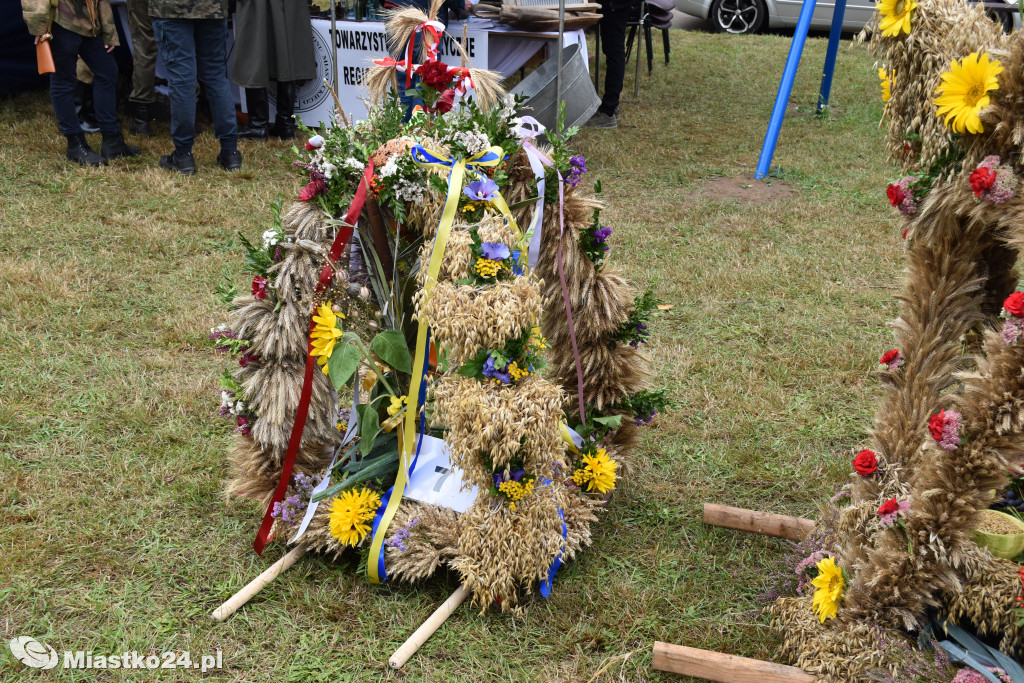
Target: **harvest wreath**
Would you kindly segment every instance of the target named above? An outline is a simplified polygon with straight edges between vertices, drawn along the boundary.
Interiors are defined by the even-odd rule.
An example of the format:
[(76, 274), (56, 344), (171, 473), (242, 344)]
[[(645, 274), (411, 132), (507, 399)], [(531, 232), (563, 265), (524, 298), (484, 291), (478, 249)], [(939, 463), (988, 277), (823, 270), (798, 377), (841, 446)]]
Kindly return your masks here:
[[(480, 608), (522, 609), (522, 596), (536, 587), (546, 596), (557, 568), (591, 542), (591, 527), (623, 473), (639, 427), (668, 405), (665, 392), (644, 389), (643, 345), (656, 301), (649, 290), (638, 296), (607, 261), (611, 229), (601, 225), (601, 202), (587, 190), (585, 161), (567, 151), (565, 135), (548, 132), (549, 146), (540, 146), (541, 125), (516, 113), (521, 104), (503, 95), (492, 72), (441, 63), (436, 50), (443, 26), (414, 9), (392, 13), (387, 30), (398, 46), (422, 34), (423, 61), (378, 59), (365, 78), (373, 103), (367, 119), (351, 124), (339, 107), (332, 127), (310, 137), (296, 164), (309, 179), (299, 197), (255, 243), (245, 240), (252, 289), (239, 296), (225, 286), (232, 317), (210, 335), (238, 361), (224, 374), (221, 413), (237, 423), (229, 492), (259, 499), (268, 510), (255, 545), (259, 553), (271, 533), (301, 548), (337, 555), (355, 549), (370, 581), (427, 579), (443, 565), (459, 573), (464, 590)], [(410, 118), (397, 93), (415, 95), (421, 102)]]
[(897, 346), (879, 356), (880, 377), (887, 390), (871, 432), (872, 443), (852, 458), (850, 482), (823, 506), (817, 522), (707, 506), (706, 522), (771, 533), (796, 540), (785, 581), (775, 590), (769, 612), (783, 644), (782, 654), (799, 665), (767, 680), (1024, 682), (1024, 612), (1022, 608), (1024, 420), (1024, 293), (1017, 292), (1019, 253), (1024, 244), (1024, 202), (1017, 191), (1024, 148), (1024, 34), (1004, 35), (979, 6), (956, 0), (882, 0), (873, 25), (873, 42), (884, 60), (881, 76), (889, 154), (907, 175), (889, 185), (885, 196), (899, 214), (900, 234), (909, 262), (895, 333)]

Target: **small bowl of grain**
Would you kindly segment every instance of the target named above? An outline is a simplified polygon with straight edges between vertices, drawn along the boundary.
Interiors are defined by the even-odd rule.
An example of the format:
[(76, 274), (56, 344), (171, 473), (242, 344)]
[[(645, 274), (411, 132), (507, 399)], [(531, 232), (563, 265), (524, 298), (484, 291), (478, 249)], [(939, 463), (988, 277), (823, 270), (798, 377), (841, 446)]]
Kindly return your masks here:
[(994, 556), (1005, 559), (1013, 559), (1024, 551), (1024, 522), (1014, 516), (994, 510), (988, 509), (979, 511), (979, 522), (976, 529), (972, 533), (973, 540), (980, 546), (986, 547)]

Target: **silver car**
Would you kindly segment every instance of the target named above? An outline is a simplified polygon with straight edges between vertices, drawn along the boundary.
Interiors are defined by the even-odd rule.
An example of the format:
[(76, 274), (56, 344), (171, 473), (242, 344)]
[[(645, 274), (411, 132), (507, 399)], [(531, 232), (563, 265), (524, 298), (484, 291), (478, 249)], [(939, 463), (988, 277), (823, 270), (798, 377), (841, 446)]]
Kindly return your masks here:
[[(675, 0), (676, 8), (682, 12), (711, 22), (718, 31), (739, 34), (753, 33), (763, 29), (792, 28), (796, 26), (803, 2), (799, 0)], [(842, 30), (847, 33), (859, 32), (866, 24), (875, 10), (875, 2), (868, 0), (847, 0)], [(828, 30), (831, 26), (835, 3), (827, 0), (817, 0), (811, 23), (811, 30)], [(989, 7), (988, 15), (1010, 32), (1015, 26), (1020, 26), (1019, 16), (1007, 6), (1007, 10)], [(985, 0), (987, 5), (1002, 4), (1001, 0)]]

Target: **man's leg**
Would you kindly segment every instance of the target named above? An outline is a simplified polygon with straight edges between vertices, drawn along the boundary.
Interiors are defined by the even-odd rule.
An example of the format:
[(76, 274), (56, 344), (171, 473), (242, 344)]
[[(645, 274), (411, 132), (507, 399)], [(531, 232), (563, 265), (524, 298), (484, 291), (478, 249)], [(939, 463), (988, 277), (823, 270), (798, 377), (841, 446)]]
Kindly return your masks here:
[(149, 0), (130, 0), (127, 4), (128, 19), (133, 51), (133, 72), (132, 76), (133, 88), (128, 100), (133, 109), (130, 127), (132, 133), (145, 136), (151, 135), (150, 122), (152, 114), (149, 107), (155, 101), (155, 70), (157, 47), (153, 32), (152, 21), (148, 12)]
[(628, 7), (616, 8), (609, 3), (602, 8), (603, 15), (600, 25), (602, 49), (606, 57), (605, 91), (598, 112), (613, 117), (619, 105), (626, 67), (625, 46), (626, 31), (629, 11)]
[(101, 132), (105, 134), (115, 134), (120, 132), (120, 126), (116, 112), (116, 84), (118, 71), (115, 59), (106, 51), (102, 37), (82, 37), (79, 46), (79, 53), (85, 63), (93, 73), (93, 99), (96, 116)]
[(168, 85), (170, 106), (171, 134), (176, 153), (191, 153), (195, 138), (195, 86), (197, 75), (195, 20), (152, 18), (155, 37), (168, 74)]
[(231, 84), (226, 75), (226, 58), (227, 24), (226, 20), (209, 19), (196, 21), (195, 48), (199, 82), (203, 85), (208, 98), (216, 137), (220, 140), (222, 150), (237, 149), (237, 122)]
[(51, 100), (60, 132), (66, 136), (71, 136), (82, 132), (75, 107), (75, 93), (77, 85), (77, 63), (79, 47), (82, 36), (67, 30), (55, 23), (52, 28), (51, 50), (56, 71), (50, 77), (50, 90)]

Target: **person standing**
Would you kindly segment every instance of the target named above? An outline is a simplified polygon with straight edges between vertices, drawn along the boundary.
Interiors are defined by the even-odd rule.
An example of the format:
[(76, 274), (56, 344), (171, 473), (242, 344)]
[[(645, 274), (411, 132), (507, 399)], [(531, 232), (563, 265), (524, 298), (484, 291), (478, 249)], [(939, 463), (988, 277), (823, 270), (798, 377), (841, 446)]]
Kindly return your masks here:
[(623, 86), (626, 64), (625, 46), (627, 25), (631, 7), (631, 0), (600, 0), (602, 16), (599, 25), (602, 51), (606, 58), (605, 88), (601, 104), (596, 112), (584, 125), (604, 129), (616, 129), (620, 118), (620, 97)]
[(132, 90), (129, 96), (129, 101), (132, 111), (132, 118), (129, 124), (130, 133), (144, 137), (150, 137), (152, 133), (150, 124), (152, 115), (150, 107), (155, 100), (155, 71), (157, 52), (157, 47), (149, 14), (149, 0), (127, 0), (128, 23), (132, 44), (133, 67), (132, 78)]
[[(239, 130), (239, 137), (266, 140), (271, 134), (283, 140), (294, 139), (295, 133), (294, 107), (300, 83), (317, 77), (311, 24), (308, 6), (305, 0), (238, 0), (234, 17), (235, 35), (232, 63), (232, 76), (234, 81), (245, 88), (246, 105), (250, 122)], [(276, 82), (276, 113), (273, 127), (269, 125), (268, 88)]]
[[(117, 64), (109, 53), (119, 44), (109, 0), (56, 0), (53, 4), (48, 0), (22, 0), (23, 17), (37, 44), (49, 40), (55, 70), (50, 77), (50, 95), (59, 130), (67, 137), (67, 158), (82, 165), (97, 166), (106, 164), (109, 159), (139, 156), (140, 148), (125, 143), (116, 111)], [(94, 74), (93, 94), (96, 117), (102, 137), (101, 153), (97, 154), (88, 144), (75, 108), (75, 94), (77, 86), (77, 63), (79, 55)]]
[(216, 160), (226, 171), (236, 171), (242, 167), (242, 156), (237, 147), (237, 126), (231, 86), (226, 74), (227, 0), (150, 0), (149, 9), (155, 38), (168, 75), (171, 132), (174, 148), (173, 152), (160, 158), (160, 167), (187, 175), (195, 175), (196, 167), (192, 151), (195, 139), (195, 117), (196, 109), (195, 84), (197, 80), (203, 85), (209, 101), (214, 131), (221, 148)]

